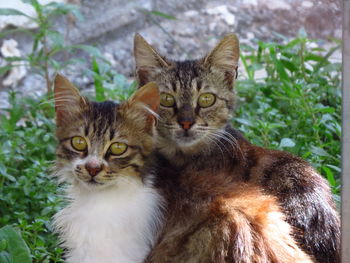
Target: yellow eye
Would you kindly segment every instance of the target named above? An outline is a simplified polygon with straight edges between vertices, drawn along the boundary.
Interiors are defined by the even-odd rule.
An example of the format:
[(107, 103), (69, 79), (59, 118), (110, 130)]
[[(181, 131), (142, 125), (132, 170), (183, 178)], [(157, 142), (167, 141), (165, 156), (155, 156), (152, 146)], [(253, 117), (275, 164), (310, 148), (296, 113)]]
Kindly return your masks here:
[(210, 93), (204, 93), (200, 95), (198, 99), (198, 103), (200, 107), (204, 108), (212, 106), (215, 102), (216, 100), (216, 96), (214, 94)]
[(160, 98), (160, 104), (165, 107), (173, 107), (175, 103), (174, 95), (173, 97), (171, 94), (165, 93), (161, 93)]
[(128, 147), (128, 145), (124, 143), (120, 142), (116, 142), (111, 145), (109, 149), (110, 149), (111, 154), (116, 155), (120, 155), (126, 152), (126, 151)]
[(87, 149), (87, 143), (85, 139), (83, 137), (79, 136), (74, 136), (76, 137), (72, 137), (71, 142), (71, 144), (74, 149), (79, 151), (83, 151)]

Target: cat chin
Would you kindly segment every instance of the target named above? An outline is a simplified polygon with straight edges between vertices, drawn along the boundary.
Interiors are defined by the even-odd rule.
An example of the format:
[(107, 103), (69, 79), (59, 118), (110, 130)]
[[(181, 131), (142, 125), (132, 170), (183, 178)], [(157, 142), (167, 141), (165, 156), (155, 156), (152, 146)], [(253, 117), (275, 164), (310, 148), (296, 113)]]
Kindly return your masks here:
[(177, 138), (175, 139), (176, 149), (186, 155), (192, 155), (196, 154), (200, 151), (202, 151), (203, 144), (205, 144), (204, 138), (202, 136), (198, 136), (194, 138), (182, 137), (184, 138)]
[(181, 149), (187, 149), (195, 147), (201, 142), (201, 138), (192, 138), (185, 137), (181, 138), (177, 138), (176, 141), (177, 146)]
[(85, 190), (93, 191), (94, 190), (100, 190), (115, 186), (118, 183), (116, 182), (105, 182), (105, 183), (93, 181), (86, 181), (76, 178), (74, 185)]
[(97, 191), (104, 190), (110, 188), (122, 187), (126, 184), (135, 183), (135, 181), (138, 181), (141, 185), (142, 183), (142, 179), (134, 176), (119, 175), (116, 179), (112, 181), (102, 182), (98, 182), (85, 181), (78, 178), (75, 178), (74, 183), (75, 186), (83, 190), (93, 191)]

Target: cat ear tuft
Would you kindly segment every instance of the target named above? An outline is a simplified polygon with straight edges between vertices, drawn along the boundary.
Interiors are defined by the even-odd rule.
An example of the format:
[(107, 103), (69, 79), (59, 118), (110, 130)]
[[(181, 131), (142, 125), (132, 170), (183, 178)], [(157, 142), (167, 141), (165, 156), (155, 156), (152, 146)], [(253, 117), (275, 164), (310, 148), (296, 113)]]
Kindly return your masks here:
[(61, 75), (57, 74), (54, 79), (54, 97), (55, 101), (56, 121), (58, 125), (63, 124), (67, 116), (78, 112), (81, 110), (83, 105), (86, 105), (86, 101), (79, 93), (78, 89), (67, 79)]
[(141, 114), (146, 117), (145, 122), (145, 126), (146, 130), (150, 130), (156, 122), (158, 116), (157, 112), (160, 104), (160, 96), (158, 87), (155, 82), (150, 82), (137, 90), (134, 94), (128, 101), (129, 106), (134, 113), (136, 110), (136, 114)]
[(235, 75), (237, 69), (239, 57), (239, 41), (236, 35), (231, 34), (224, 37), (209, 54), (204, 58), (203, 62), (204, 66), (209, 68), (213, 67), (218, 69), (223, 70), (227, 73), (232, 73), (230, 74)]
[(132, 103), (139, 102), (143, 104), (148, 107), (148, 108), (154, 112), (157, 112), (160, 104), (160, 96), (158, 87), (156, 83), (154, 82), (149, 82), (138, 90), (134, 94), (131, 99)]
[(170, 66), (170, 64), (165, 58), (158, 54), (158, 52), (149, 44), (146, 41), (141, 35), (136, 33), (134, 39), (134, 53), (136, 64), (136, 73), (141, 87), (150, 81), (154, 80), (154, 76), (158, 74), (163, 69)]

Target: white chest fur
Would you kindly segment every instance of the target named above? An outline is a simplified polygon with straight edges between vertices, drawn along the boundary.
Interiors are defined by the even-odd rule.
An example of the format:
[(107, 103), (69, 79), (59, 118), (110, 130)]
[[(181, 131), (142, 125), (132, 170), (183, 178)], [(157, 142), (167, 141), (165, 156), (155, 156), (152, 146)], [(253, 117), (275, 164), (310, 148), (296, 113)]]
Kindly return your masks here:
[(54, 220), (54, 224), (62, 239), (64, 246), (68, 249), (67, 262), (72, 263), (140, 263), (144, 260), (153, 244), (161, 218), (161, 208), (162, 199), (159, 195), (151, 186), (144, 185), (140, 180), (131, 178), (121, 178), (120, 182), (115, 187), (107, 189), (96, 190), (78, 189), (72, 188), (70, 196), (70, 204), (56, 215)]

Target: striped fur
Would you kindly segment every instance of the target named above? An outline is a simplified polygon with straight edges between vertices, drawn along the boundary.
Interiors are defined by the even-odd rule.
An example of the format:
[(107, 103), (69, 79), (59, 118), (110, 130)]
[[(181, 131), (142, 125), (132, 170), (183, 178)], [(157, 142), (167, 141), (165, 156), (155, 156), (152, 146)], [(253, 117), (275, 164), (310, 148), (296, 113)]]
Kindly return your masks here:
[[(172, 61), (160, 55), (140, 36), (136, 34), (134, 50), (136, 62), (136, 72), (139, 82), (143, 85), (149, 81), (154, 81), (160, 86), (160, 91), (173, 95), (175, 99), (175, 107), (160, 107), (160, 120), (157, 128), (159, 133), (157, 148), (159, 152), (159, 162), (164, 159), (168, 167), (160, 170), (157, 184), (159, 188), (163, 189), (169, 203), (186, 203), (186, 209), (179, 205), (171, 208), (167, 219), (171, 222), (172, 217), (185, 218), (195, 224), (195, 215), (186, 213), (190, 207), (194, 210), (202, 199), (213, 194), (219, 196), (223, 194), (219, 186), (229, 180), (256, 186), (266, 194), (276, 197), (286, 215), (286, 220), (293, 228), (293, 235), (301, 248), (319, 262), (326, 263), (339, 262), (340, 238), (340, 222), (328, 184), (308, 163), (288, 153), (264, 149), (251, 144), (228, 124), (232, 116), (235, 100), (234, 82), (236, 74), (239, 55), (239, 46), (237, 38), (232, 35), (225, 36), (210, 54), (201, 59), (188, 61)], [(197, 105), (198, 97), (206, 91), (216, 95), (216, 101), (211, 107), (202, 108)], [(191, 128), (185, 131), (180, 124), (184, 117), (193, 121)], [(162, 237), (171, 242), (166, 236), (171, 229), (167, 227)], [(189, 196), (197, 196), (201, 199), (188, 201)], [(218, 182), (215, 179), (217, 175), (224, 176), (223, 180)], [(199, 171), (204, 176), (199, 180), (195, 180)], [(170, 226), (181, 229), (181, 223)], [(208, 206), (201, 211), (211, 213)], [(189, 257), (187, 261), (183, 260), (178, 262), (191, 262)], [(236, 262), (227, 260), (221, 262)]]
[[(56, 173), (60, 181), (68, 183), (66, 196), (68, 205), (54, 216), (54, 222), (55, 230), (59, 233), (63, 247), (67, 249), (66, 262), (71, 263), (141, 263), (149, 252), (157, 236), (157, 232), (162, 218), (162, 208), (163, 199), (154, 187), (154, 177), (151, 171), (145, 170), (144, 166), (152, 159), (151, 153), (153, 149), (155, 113), (159, 104), (159, 94), (155, 84), (149, 84), (137, 91), (130, 100), (119, 105), (109, 101), (99, 103), (90, 101), (80, 95), (70, 82), (58, 74), (55, 81), (55, 96), (58, 146), (57, 150)], [(126, 152), (119, 156), (112, 155), (109, 149), (110, 145), (115, 142), (122, 142), (128, 145)], [(73, 136), (80, 136), (84, 138), (89, 146), (83, 151), (78, 151), (70, 144)], [(98, 163), (102, 169), (93, 176), (86, 165), (90, 162)]]

